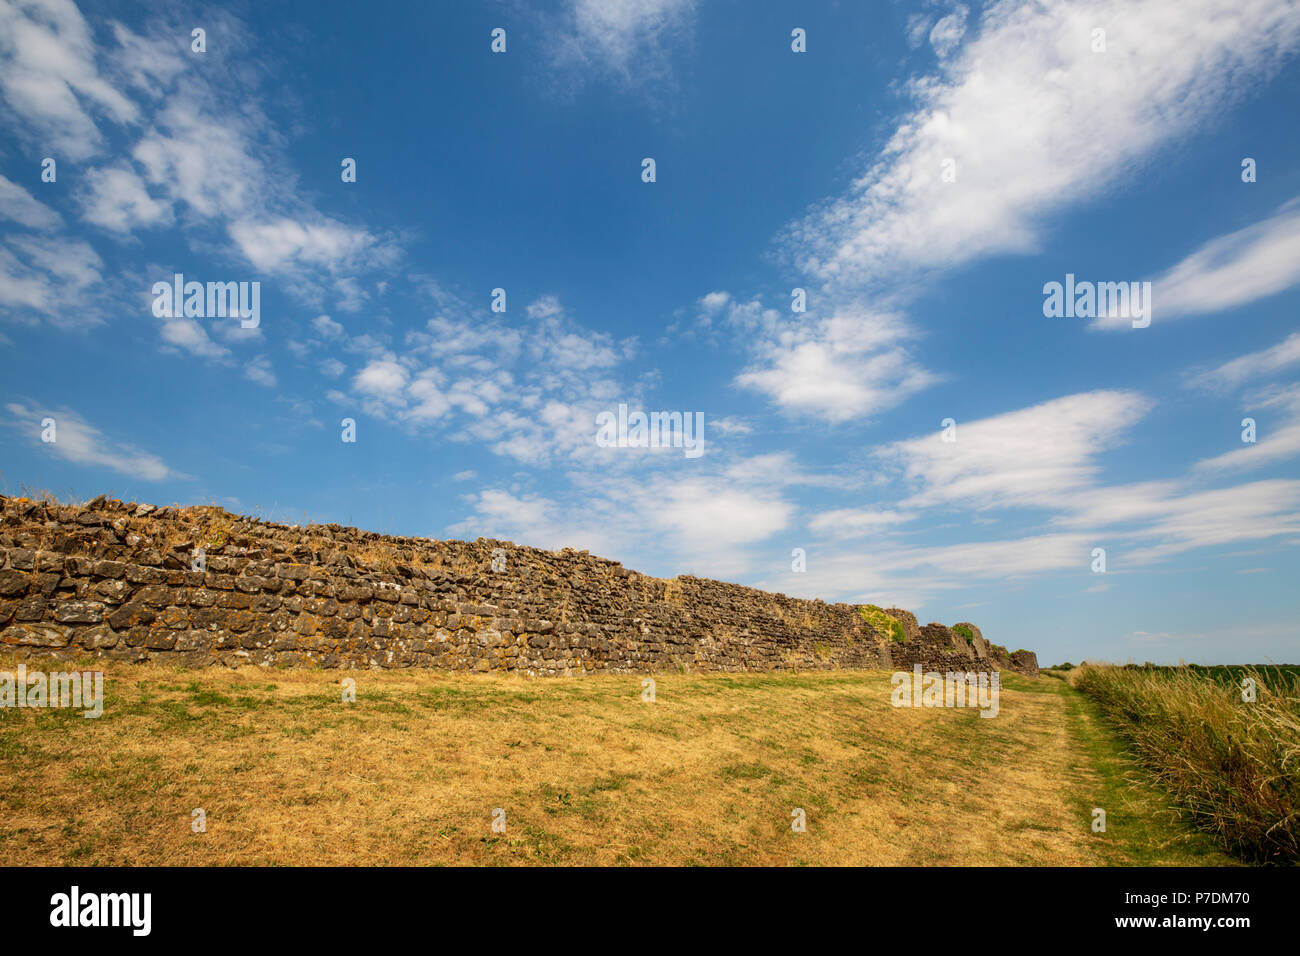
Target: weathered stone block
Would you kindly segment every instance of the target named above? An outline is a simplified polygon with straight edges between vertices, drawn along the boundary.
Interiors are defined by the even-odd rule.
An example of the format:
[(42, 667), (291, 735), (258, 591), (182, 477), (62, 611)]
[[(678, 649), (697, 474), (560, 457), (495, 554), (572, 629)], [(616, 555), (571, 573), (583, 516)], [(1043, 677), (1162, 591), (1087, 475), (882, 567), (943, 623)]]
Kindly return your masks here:
[(0, 597), (12, 597), (21, 595), (26, 593), (34, 579), (31, 575), (24, 573), (20, 570), (9, 570), (0, 571)]
[(114, 647), (119, 643), (120, 637), (106, 625), (100, 624), (80, 631), (77, 636), (77, 642), (86, 649), (95, 650)]
[(157, 612), (142, 604), (133, 602), (125, 604), (108, 614), (107, 621), (115, 630), (122, 630), (139, 625), (149, 625), (157, 616)]
[(0, 643), (23, 646), (46, 647), (64, 647), (68, 645), (73, 633), (72, 628), (50, 624), (14, 623), (5, 628), (0, 635)]
[(101, 602), (85, 601), (57, 602), (54, 607), (54, 618), (61, 623), (100, 623), (104, 618), (104, 606)]

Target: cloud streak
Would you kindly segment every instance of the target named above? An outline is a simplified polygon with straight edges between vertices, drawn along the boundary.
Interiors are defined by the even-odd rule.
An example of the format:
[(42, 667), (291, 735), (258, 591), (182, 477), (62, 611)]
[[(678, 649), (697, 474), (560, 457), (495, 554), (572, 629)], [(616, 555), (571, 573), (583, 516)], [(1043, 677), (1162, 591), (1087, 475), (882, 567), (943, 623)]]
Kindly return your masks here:
[[(128, 444), (116, 442), (106, 436), (97, 428), (70, 410), (40, 412), (35, 407), (18, 403), (8, 403), (6, 409), (11, 417), (9, 427), (58, 458), (81, 466), (106, 468), (130, 477), (153, 482), (187, 477), (166, 464), (157, 455), (139, 450)], [(44, 442), (41, 437), (46, 417), (54, 420), (54, 441)]]

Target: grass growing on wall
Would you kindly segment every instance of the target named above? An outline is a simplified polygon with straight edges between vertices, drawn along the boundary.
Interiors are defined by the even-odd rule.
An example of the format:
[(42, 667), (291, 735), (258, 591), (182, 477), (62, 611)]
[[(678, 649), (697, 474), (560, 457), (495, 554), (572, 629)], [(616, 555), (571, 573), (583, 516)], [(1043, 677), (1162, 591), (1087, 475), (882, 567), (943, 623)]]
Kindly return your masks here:
[(859, 612), (865, 621), (880, 633), (888, 635), (895, 642), (902, 643), (906, 641), (906, 632), (902, 622), (891, 616), (877, 605), (868, 605), (859, 606)]

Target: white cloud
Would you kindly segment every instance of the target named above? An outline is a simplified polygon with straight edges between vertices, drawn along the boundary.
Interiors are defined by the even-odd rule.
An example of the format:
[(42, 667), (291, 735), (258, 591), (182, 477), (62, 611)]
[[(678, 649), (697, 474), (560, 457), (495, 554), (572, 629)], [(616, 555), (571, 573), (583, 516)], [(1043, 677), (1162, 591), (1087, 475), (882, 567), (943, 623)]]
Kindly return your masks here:
[(499, 489), (488, 489), (471, 496), (474, 516), (448, 528), (449, 533), (477, 537), (482, 536), (552, 550), (568, 547), (585, 549), (607, 555), (612, 542), (600, 528), (584, 520), (565, 517), (556, 502), (536, 496), (517, 494)]
[(1193, 373), (1189, 378), (1189, 384), (1205, 387), (1228, 389), (1255, 382), (1283, 369), (1300, 362), (1300, 332), (1292, 334), (1279, 344), (1266, 349), (1241, 356), (1213, 369)]
[[(761, 391), (786, 411), (810, 413), (836, 423), (869, 416), (892, 407), (939, 379), (919, 366), (904, 344), (913, 333), (899, 315), (846, 307), (819, 321), (801, 315), (786, 323), (764, 322), (751, 341), (755, 361), (735, 379), (739, 385)], [(743, 312), (734, 309), (733, 318)]]
[(330, 339), (336, 338), (342, 336), (344, 332), (343, 326), (330, 318), (330, 316), (322, 314), (316, 317), (312, 322), (313, 327), (317, 332), (325, 338)]
[(979, 510), (994, 507), (1058, 508), (1072, 496), (1092, 485), (1099, 470), (1095, 457), (1121, 441), (1125, 433), (1145, 415), (1150, 402), (1136, 392), (1103, 390), (1068, 396), (1009, 413), (967, 423), (956, 422), (956, 441), (943, 441), (941, 432), (888, 445), (876, 452), (883, 459), (901, 468), (906, 481), (917, 489), (902, 505), (908, 508), (961, 503)]
[(747, 570), (751, 559), (747, 547), (787, 528), (794, 513), (794, 506), (770, 490), (758, 486), (750, 487), (738, 486), (724, 479), (671, 477), (659, 481), (646, 490), (647, 499), (656, 503), (645, 517), (652, 525), (668, 535), (674, 549), (683, 561), (693, 565), (709, 567), (712, 574), (733, 574)]
[(761, 453), (750, 457), (727, 459), (720, 476), (727, 481), (767, 488), (778, 488), (797, 485), (831, 487), (851, 484), (833, 476), (812, 473), (802, 468), (794, 453), (787, 451)]
[(526, 306), (526, 314), (529, 319), (550, 319), (563, 315), (563, 309), (555, 295), (545, 295)]
[[(636, 554), (645, 560), (674, 568), (721, 577), (733, 577), (753, 571), (752, 546), (789, 527), (795, 507), (761, 481), (740, 479), (714, 471), (683, 478), (678, 475), (662, 475), (640, 482), (632, 479), (615, 489), (597, 473), (578, 477), (578, 489), (568, 502), (498, 489), (485, 490), (469, 497), (474, 514), (448, 530), (454, 534), (496, 537), (544, 548), (579, 547), (605, 555)], [(652, 508), (628, 508), (629, 495), (638, 501), (653, 502)]]
[(685, 38), (694, 20), (696, 0), (567, 0), (566, 6), (549, 30), (552, 63), (578, 77), (600, 72), (630, 84), (635, 80), (642, 82), (648, 78), (661, 79), (667, 74), (670, 45)]
[(321, 266), (331, 270), (368, 253), (375, 244), (374, 238), (364, 230), (348, 227), (336, 221), (322, 218), (314, 222), (302, 222), (285, 217), (270, 221), (239, 221), (230, 226), (230, 235), (245, 258), (257, 268), (267, 272), (275, 272), (299, 266)]
[(405, 368), (394, 359), (373, 360), (355, 376), (353, 386), (364, 394), (382, 399), (399, 400), (409, 378), (409, 374)]
[[(173, 470), (155, 455), (141, 451), (127, 444), (113, 442), (79, 416), (68, 410), (44, 412), (18, 403), (11, 403), (5, 406), (11, 417), (7, 424), (55, 456), (79, 465), (105, 467), (131, 477), (151, 481), (188, 477)], [(41, 440), (42, 422), (46, 417), (55, 419), (55, 441), (46, 443)]]
[(770, 578), (760, 583), (765, 587), (811, 597), (833, 596), (841, 600), (907, 608), (916, 611), (942, 591), (975, 586), (987, 590), (992, 584), (1049, 574), (1088, 573), (1093, 538), (1082, 534), (1050, 533), (1007, 539), (915, 548), (875, 537), (867, 548), (810, 548), (807, 571), (789, 578)]
[[(24, 133), (37, 157), (48, 151), (61, 161), (90, 159), (104, 152), (105, 133), (97, 124), (106, 119), (128, 144), (109, 165), (83, 169), (75, 190), (85, 219), (123, 238), (137, 230), (179, 224), (183, 230), (204, 230), (199, 244), (210, 246), (210, 227), (224, 228), (231, 247), (259, 270), (285, 276), (284, 288), (292, 295), (318, 306), (325, 291), (333, 291), (340, 309), (358, 310), (368, 297), (355, 274), (392, 265), (399, 253), (391, 239), (324, 215), (299, 196), (285, 151), (285, 136), (261, 108), (262, 71), (248, 68), (244, 59), (258, 60), (257, 37), (219, 9), (207, 12), (209, 34), (224, 41), (211, 47), (198, 71), (186, 49), (188, 28), (162, 13), (151, 21), (149, 35), (137, 35), (116, 21), (106, 24), (113, 41), (97, 48), (91, 27), (69, 0), (0, 0), (0, 119)], [(13, 269), (6, 260), (0, 293), (6, 301), (32, 303), (40, 299), (41, 276)], [(6, 213), (34, 227), (50, 227), (58, 220), (22, 197), (13, 195)], [(13, 191), (0, 186), (8, 200)]]
[[(364, 290), (358, 280), (352, 277), (342, 277), (334, 280), (334, 289), (338, 297), (338, 307), (347, 312), (359, 312), (363, 307), (370, 297)], [(388, 256), (387, 250), (383, 255)]]
[(707, 424), (710, 432), (725, 436), (730, 435), (746, 435), (753, 432), (753, 426), (746, 420), (733, 416), (709, 419)]
[[(1273, 295), (1300, 282), (1300, 197), (1288, 203), (1273, 217), (1210, 241), (1163, 274), (1152, 280), (1153, 322), (1228, 310)], [(1129, 319), (1098, 319), (1092, 324), (1104, 328), (1128, 328)]]
[(244, 370), (245, 377), (258, 384), (268, 387), (273, 387), (278, 383), (268, 356), (260, 355), (246, 363)]
[(80, 240), (58, 239), (34, 236), (22, 236), (10, 239), (10, 246), (24, 254), (30, 263), (76, 290), (80, 290), (99, 282), (101, 278), (102, 260), (89, 244)]
[(137, 121), (138, 108), (99, 74), (91, 30), (72, 0), (0, 0), (0, 93), (6, 107), (21, 119), (18, 128), (58, 156), (78, 160), (94, 155), (102, 146), (103, 140), (94, 116), (104, 115), (119, 125)]
[(1045, 534), (1016, 539), (965, 543), (929, 548), (907, 548), (887, 551), (882, 556), (891, 568), (938, 573), (956, 583), (973, 579), (983, 580), (1070, 570), (1087, 571), (1092, 542), (1082, 535), (1068, 534)]
[[(960, 11), (930, 29), (942, 58), (941, 73), (913, 80), (907, 87), (915, 104), (899, 119), (887, 143), (846, 194), (816, 207), (779, 239), (787, 257), (822, 287), (809, 295), (827, 312), (848, 313), (841, 324), (859, 327), (839, 336), (833, 324), (809, 320), (752, 341), (754, 361), (737, 382), (761, 390), (783, 408), (839, 422), (888, 409), (937, 379), (898, 346), (872, 352), (855, 347), (854, 332), (880, 326), (862, 314), (903, 307), (928, 273), (951, 269), (988, 256), (1037, 250), (1046, 217), (1107, 189), (1176, 138), (1205, 124), (1300, 44), (1300, 21), (1287, 0), (1152, 0), (1030, 3), (1025, 0), (1001, 0), (987, 7), (975, 33), (959, 33)], [(1092, 52), (1092, 30), (1101, 24), (1108, 31), (1105, 53)], [(891, 324), (899, 340), (907, 338), (908, 320), (896, 313)], [(944, 182), (942, 173), (950, 160), (955, 163), (956, 181)], [(917, 32), (925, 21), (913, 19), (909, 28)], [(870, 311), (853, 303), (872, 301)]]
[(704, 312), (711, 315), (716, 314), (731, 301), (731, 297), (729, 293), (725, 291), (713, 291), (700, 298), (699, 303)]
[(968, 13), (968, 8), (959, 4), (952, 13), (940, 19), (929, 32), (929, 41), (938, 56), (943, 59), (959, 44), (965, 32)]
[(1300, 532), (1300, 480), (1270, 480), (1186, 495), (1165, 503), (1166, 514), (1141, 532), (1143, 537), (1155, 539), (1158, 543), (1134, 549), (1124, 556), (1124, 560), (1135, 565), (1151, 563), (1192, 549), (1267, 538)]
[(831, 538), (847, 538), (872, 536), (887, 532), (897, 526), (912, 521), (916, 514), (886, 509), (861, 509), (847, 508), (828, 511), (817, 514), (808, 523), (809, 529), (815, 534)]
[(967, 587), (988, 587), (990, 583), (1062, 573), (1091, 577), (1092, 549), (1106, 547), (1109, 573), (1144, 567), (1195, 549), (1297, 534), (1300, 529), (1300, 481), (1273, 480), (1208, 491), (1180, 493), (1178, 482), (1152, 482), (1118, 488), (1099, 488), (1060, 499), (1059, 507), (1078, 511), (1064, 516), (1062, 523), (1078, 530), (1054, 531), (1013, 538), (934, 546), (906, 546), (881, 533), (871, 533), (869, 548), (812, 549), (807, 573), (800, 576), (798, 593), (886, 603), (916, 609), (941, 591)]
[(1155, 480), (1144, 482), (1074, 490), (1059, 503), (1063, 513), (1053, 518), (1052, 524), (1074, 528), (1101, 529), (1148, 519), (1155, 515), (1166, 513), (1178, 495), (1180, 483), (1172, 480)]
[(53, 294), (46, 277), (28, 268), (6, 249), (0, 247), (0, 304), (13, 308), (48, 313), (53, 312)]
[(268, 173), (251, 145), (259, 120), (256, 113), (227, 114), (209, 102), (217, 96), (216, 91), (188, 85), (185, 90), (168, 98), (153, 117), (151, 125), (132, 149), (132, 157), (144, 170), (146, 179), (172, 201), (185, 204), (197, 217), (235, 219), (254, 206), (259, 194), (267, 192)]
[(914, 13), (909, 16), (906, 28), (907, 39), (909, 47), (915, 49), (925, 42), (931, 29), (932, 18), (926, 14)]
[[(1300, 456), (1300, 385), (1291, 385), (1264, 395), (1251, 405), (1252, 413), (1257, 408), (1273, 410), (1286, 417), (1279, 423), (1275, 415), (1256, 425), (1256, 442), (1243, 444), (1221, 455), (1198, 462), (1195, 467), (1197, 471), (1212, 473), (1253, 469)], [(1235, 429), (1227, 434), (1235, 438), (1238, 433)]]
[(171, 224), (173, 217), (170, 203), (150, 196), (143, 180), (124, 163), (114, 166), (88, 170), (85, 176), (84, 187), (79, 194), (83, 219), (114, 232), (128, 233), (140, 227), (157, 227)]
[(8, 239), (8, 249), (0, 249), (0, 304), (39, 313), (59, 325), (70, 326), (93, 324), (99, 321), (94, 303), (93, 289), (101, 282), (102, 260), (87, 242), (40, 235), (16, 235)]
[(31, 229), (47, 230), (55, 228), (61, 224), (61, 218), (58, 213), (34, 198), (26, 189), (0, 175), (0, 219), (9, 219)]
[[(115, 69), (124, 77), (127, 84), (151, 96), (158, 96), (162, 90), (186, 70), (189, 51), (185, 42), (159, 43), (136, 34), (120, 23), (114, 21), (111, 25), (113, 36), (119, 47), (113, 57)], [(230, 35), (226, 22), (222, 21), (223, 33)]]
[[(790, 231), (789, 252), (807, 272), (825, 282), (854, 288), (878, 282), (896, 283), (907, 273), (950, 268), (991, 254), (1028, 252), (1037, 248), (1044, 216), (1109, 187), (1158, 147), (1205, 123), (1211, 114), (1248, 89), (1300, 43), (1300, 20), (1289, 0), (1151, 0), (1032, 3), (1004, 0), (987, 7), (977, 33), (946, 60), (943, 76), (922, 78), (911, 85), (917, 106), (901, 120), (876, 162), (854, 183), (850, 194), (818, 209)], [(1091, 52), (1091, 30), (1106, 28), (1106, 53)], [(950, 157), (956, 161), (957, 182), (941, 181), (942, 163)]]
[(425, 330), (408, 332), (396, 354), (384, 338), (371, 335), (340, 337), (343, 350), (365, 354), (369, 363), (353, 380), (353, 387), (366, 410), (421, 428), (435, 426), (449, 431), (453, 440), (482, 442), (495, 452), (533, 465), (568, 457), (594, 459), (601, 451), (595, 444), (595, 414), (622, 401), (636, 402), (638, 391), (621, 386), (613, 376), (614, 369), (632, 353), (634, 341), (616, 342), (611, 336), (584, 328), (572, 320), (553, 296), (544, 296), (525, 308), (530, 320), (526, 328), (492, 316), (484, 316), (451, 295), (441, 291), (437, 297), (441, 313), (428, 321)]
[(198, 357), (217, 360), (224, 360), (230, 357), (230, 350), (212, 341), (207, 332), (196, 320), (187, 318), (172, 318), (164, 321), (161, 326), (160, 333), (162, 340), (168, 345), (182, 349)]

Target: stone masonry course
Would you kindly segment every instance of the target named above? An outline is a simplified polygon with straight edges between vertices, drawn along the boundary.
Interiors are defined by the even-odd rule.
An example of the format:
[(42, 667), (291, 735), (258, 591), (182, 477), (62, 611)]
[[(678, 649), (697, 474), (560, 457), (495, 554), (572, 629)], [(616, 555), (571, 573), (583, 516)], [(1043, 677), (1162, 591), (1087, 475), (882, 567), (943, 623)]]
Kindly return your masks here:
[(801, 599), (698, 577), (654, 578), (579, 550), (547, 551), (484, 538), (469, 542), (383, 535), (332, 524), (292, 526), (234, 515), (215, 507), (161, 507), (100, 497), (82, 506), (0, 496), (0, 646), (16, 654), (164, 662), (196, 667), (216, 664), (340, 668), (418, 668), (539, 675), (890, 668), (1038, 673), (1034, 654), (991, 645), (973, 625), (919, 625), (906, 610), (885, 609), (904, 625), (901, 643), (870, 625), (855, 605)]

